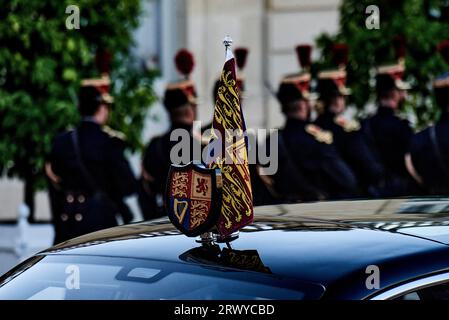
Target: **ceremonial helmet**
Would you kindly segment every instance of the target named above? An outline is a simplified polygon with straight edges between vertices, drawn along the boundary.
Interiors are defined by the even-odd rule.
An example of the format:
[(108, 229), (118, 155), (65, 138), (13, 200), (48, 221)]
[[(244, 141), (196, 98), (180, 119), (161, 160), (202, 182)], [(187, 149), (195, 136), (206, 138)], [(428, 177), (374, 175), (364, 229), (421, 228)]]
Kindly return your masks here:
[(197, 103), (197, 94), (194, 83), (190, 78), (192, 72), (195, 64), (194, 58), (192, 53), (186, 49), (180, 49), (175, 56), (174, 60), (177, 70), (183, 75), (183, 79), (168, 84), (165, 91), (163, 102), (166, 109), (170, 111), (189, 104), (196, 105)]
[(110, 70), (110, 64), (112, 56), (110, 52), (106, 50), (98, 49), (96, 54), (95, 61), (97, 67), (101, 75), (99, 78), (89, 78), (81, 80), (81, 85), (78, 97), (79, 101), (79, 108), (82, 114), (86, 110), (94, 110), (102, 103), (112, 106), (114, 99), (110, 94), (111, 81), (109, 76)]
[(333, 61), (337, 68), (329, 70), (324, 70), (318, 73), (317, 77), (318, 79), (317, 87), (317, 91), (319, 95), (319, 100), (326, 100), (333, 97), (340, 96), (346, 96), (350, 94), (351, 90), (346, 86), (346, 82), (347, 76), (346, 68), (348, 61), (348, 53), (349, 49), (347, 45), (341, 43), (337, 43), (333, 45), (332, 50)]
[(301, 72), (287, 75), (282, 78), (277, 94), (277, 98), (282, 106), (283, 110), (292, 102), (302, 99), (310, 100), (314, 98), (310, 91), (311, 73), (310, 75), (311, 58), (312, 46), (307, 44), (300, 44), (295, 49), (299, 63), (301, 67)]
[(376, 70), (376, 91), (379, 95), (379, 93), (385, 92), (396, 89), (399, 90), (406, 90), (410, 89), (410, 85), (403, 80), (405, 71), (405, 57), (406, 51), (405, 44), (405, 40), (402, 36), (397, 36), (393, 38), (393, 45), (397, 62), (378, 66)]

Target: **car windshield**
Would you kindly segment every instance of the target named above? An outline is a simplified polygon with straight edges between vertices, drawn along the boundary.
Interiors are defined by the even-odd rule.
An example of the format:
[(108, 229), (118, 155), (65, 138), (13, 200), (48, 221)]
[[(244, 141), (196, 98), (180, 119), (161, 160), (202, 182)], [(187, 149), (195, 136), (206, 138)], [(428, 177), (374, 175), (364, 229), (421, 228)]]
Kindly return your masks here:
[(87, 256), (51, 255), (38, 259), (37, 263), (24, 264), (0, 283), (0, 300), (13, 299), (44, 300), (87, 300), (91, 299), (100, 300), (119, 300), (174, 299), (197, 300), (222, 299), (287, 299), (292, 300), (317, 299), (324, 293), (324, 289), (321, 285), (311, 284), (254, 272), (246, 272), (215, 267), (137, 259)]

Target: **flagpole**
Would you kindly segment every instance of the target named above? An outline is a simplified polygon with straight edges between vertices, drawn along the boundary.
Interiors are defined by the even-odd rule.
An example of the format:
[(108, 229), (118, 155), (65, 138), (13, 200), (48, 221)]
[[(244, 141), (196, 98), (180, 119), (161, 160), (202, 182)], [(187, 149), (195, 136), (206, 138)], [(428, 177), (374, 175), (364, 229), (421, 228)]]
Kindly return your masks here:
[[(229, 235), (225, 236), (222, 235), (218, 233), (215, 232), (218, 230), (214, 230), (214, 240), (218, 243), (227, 243), (229, 247), (229, 242), (233, 241), (239, 237), (239, 232), (238, 230)], [(234, 58), (233, 52), (231, 48), (233, 42), (232, 38), (228, 35), (227, 34), (223, 40), (223, 44), (225, 47), (225, 60), (226, 62)]]

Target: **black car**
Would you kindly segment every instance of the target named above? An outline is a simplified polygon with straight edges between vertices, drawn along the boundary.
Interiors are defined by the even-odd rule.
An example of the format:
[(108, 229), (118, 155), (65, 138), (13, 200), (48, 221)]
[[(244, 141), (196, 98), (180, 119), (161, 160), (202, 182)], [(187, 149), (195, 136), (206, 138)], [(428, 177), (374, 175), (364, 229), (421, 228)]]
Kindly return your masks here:
[(185, 300), (232, 299), (338, 300), (343, 299), (391, 299), (412, 300), (449, 299), (449, 219), (446, 201), (435, 199), (430, 202), (414, 200), (358, 201), (256, 207), (254, 223), (241, 230), (237, 240), (226, 243), (217, 243), (210, 239), (189, 238), (177, 231), (167, 219), (128, 225), (100, 231), (62, 243), (40, 253), (17, 266), (0, 278), (0, 299), (181, 299)]

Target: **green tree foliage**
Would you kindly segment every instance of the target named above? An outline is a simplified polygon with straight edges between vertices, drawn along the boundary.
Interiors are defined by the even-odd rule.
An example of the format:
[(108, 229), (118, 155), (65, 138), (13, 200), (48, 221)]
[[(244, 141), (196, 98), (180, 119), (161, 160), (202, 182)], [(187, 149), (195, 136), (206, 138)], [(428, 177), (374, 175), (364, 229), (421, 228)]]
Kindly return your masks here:
[[(51, 146), (51, 141), (56, 134), (73, 125), (79, 120), (76, 107), (76, 98), (81, 79), (101, 76), (95, 65), (95, 54), (97, 49), (110, 51), (113, 55), (111, 70), (112, 90), (116, 100), (110, 127), (125, 133), (128, 137), (129, 147), (133, 150), (139, 149), (141, 145), (140, 137), (146, 111), (155, 98), (151, 85), (156, 73), (142, 67), (130, 53), (132, 42), (132, 30), (137, 27), (141, 13), (140, 0), (5, 0), (0, 7), (0, 175), (6, 172), (10, 176), (16, 176), (27, 181), (29, 190), (34, 190), (37, 184), (42, 186), (45, 157)], [(66, 20), (70, 15), (65, 12), (68, 5), (77, 5), (80, 10), (80, 29), (66, 29)]]
[[(433, 78), (449, 68), (434, 49), (440, 41), (449, 38), (449, 22), (446, 18), (443, 5), (447, 5), (447, 1), (405, 0), (396, 1), (384, 0), (343, 0), (340, 9), (340, 20), (338, 33), (334, 35), (322, 34), (317, 40), (318, 47), (322, 49), (322, 57), (318, 64), (318, 68), (330, 67), (331, 46), (334, 41), (349, 44), (348, 85), (352, 88), (353, 94), (351, 99), (359, 109), (363, 108), (369, 100), (374, 98), (372, 94), (374, 85), (374, 68), (379, 65), (395, 62), (395, 58), (392, 44), (394, 36), (402, 36), (406, 42), (406, 79), (414, 86), (410, 93), (410, 102), (407, 106), (407, 112), (414, 112), (418, 121), (417, 126), (421, 127), (438, 117), (438, 110), (434, 103), (431, 91), (431, 82)], [(380, 29), (370, 29), (366, 28), (365, 22), (369, 14), (364, 12), (369, 5), (377, 5), (380, 12)], [(437, 16), (433, 17), (434, 12)]]

